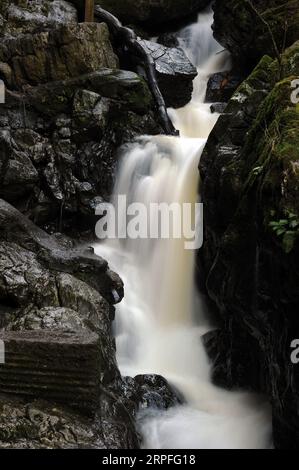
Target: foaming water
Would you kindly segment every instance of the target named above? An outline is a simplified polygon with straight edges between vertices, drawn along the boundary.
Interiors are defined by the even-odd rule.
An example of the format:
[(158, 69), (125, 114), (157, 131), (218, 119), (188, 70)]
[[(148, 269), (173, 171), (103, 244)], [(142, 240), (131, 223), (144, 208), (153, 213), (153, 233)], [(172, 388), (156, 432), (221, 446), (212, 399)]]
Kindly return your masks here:
[(230, 54), (221, 47), (212, 36), (211, 26), (213, 19), (213, 14), (209, 11), (198, 16), (198, 22), (188, 27), (181, 32), (180, 44), (193, 64), (197, 67), (198, 76), (194, 79), (194, 88), (191, 102), (186, 106), (178, 110), (169, 109), (169, 114), (175, 126), (180, 132), (180, 136), (194, 138), (200, 136), (204, 138), (208, 137), (219, 116), (218, 114), (210, 112), (210, 104), (204, 103), (208, 80), (211, 74), (228, 70), (231, 68), (231, 61)]
[[(143, 447), (148, 448), (265, 448), (270, 446), (271, 427), (268, 408), (260, 398), (246, 392), (229, 392), (214, 386), (211, 382), (211, 368), (200, 337), (211, 329), (206, 316), (204, 300), (197, 293), (194, 282), (195, 252), (184, 248), (185, 239), (138, 239), (134, 240), (110, 241), (96, 247), (98, 253), (108, 259), (112, 268), (119, 272), (125, 283), (125, 298), (117, 307), (115, 326), (118, 362), (122, 374), (133, 376), (144, 373), (162, 374), (184, 396), (186, 404), (166, 411), (149, 410), (139, 415), (139, 427), (144, 438)], [(230, 59), (213, 38), (211, 30), (212, 14), (208, 12), (199, 15), (198, 23), (187, 28), (182, 33), (182, 46), (198, 69), (199, 74), (195, 81), (192, 102), (181, 110), (170, 110), (171, 119), (182, 134), (180, 138), (163, 136), (142, 138), (131, 146), (123, 157), (115, 189), (115, 195), (126, 194), (128, 202), (141, 202), (148, 207), (151, 202), (181, 203), (198, 201), (199, 180), (198, 163), (208, 136), (217, 120), (218, 114), (210, 114), (209, 105), (203, 103), (209, 74), (229, 68)]]

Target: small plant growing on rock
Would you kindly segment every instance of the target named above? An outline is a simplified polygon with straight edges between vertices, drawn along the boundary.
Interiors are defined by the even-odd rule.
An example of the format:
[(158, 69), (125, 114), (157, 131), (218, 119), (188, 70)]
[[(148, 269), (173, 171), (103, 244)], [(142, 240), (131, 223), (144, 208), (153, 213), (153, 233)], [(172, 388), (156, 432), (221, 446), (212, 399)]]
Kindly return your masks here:
[(278, 237), (282, 239), (282, 243), (284, 251), (288, 254), (293, 250), (296, 239), (299, 234), (299, 220), (297, 215), (291, 212), (287, 212), (286, 218), (275, 221), (270, 221), (269, 225)]

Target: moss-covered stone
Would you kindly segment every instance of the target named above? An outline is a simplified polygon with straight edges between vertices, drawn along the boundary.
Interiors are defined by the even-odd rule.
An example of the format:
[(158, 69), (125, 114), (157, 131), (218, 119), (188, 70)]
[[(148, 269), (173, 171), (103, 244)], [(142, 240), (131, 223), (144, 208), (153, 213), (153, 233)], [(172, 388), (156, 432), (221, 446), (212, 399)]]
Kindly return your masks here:
[(293, 80), (299, 76), (298, 42), (284, 52), (281, 62), (265, 56), (253, 72), (235, 93), (211, 134), (201, 160), (202, 188), (205, 207), (205, 242), (200, 257), (206, 276), (206, 285), (209, 295), (217, 304), (223, 323), (215, 339), (216, 344), (210, 348), (217, 354), (214, 370), (216, 381), (227, 387), (249, 387), (267, 394), (273, 405), (274, 439), (277, 448), (299, 447), (299, 420), (297, 402), (299, 387), (295, 369), (290, 360), (290, 346), (292, 339), (298, 338), (299, 280), (299, 105), (291, 101)]

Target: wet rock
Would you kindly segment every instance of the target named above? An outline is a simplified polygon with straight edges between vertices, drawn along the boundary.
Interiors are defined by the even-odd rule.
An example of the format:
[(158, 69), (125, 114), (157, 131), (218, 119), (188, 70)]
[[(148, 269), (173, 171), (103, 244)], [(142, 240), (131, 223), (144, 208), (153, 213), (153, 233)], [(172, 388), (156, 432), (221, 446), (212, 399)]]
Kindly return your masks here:
[(193, 88), (193, 81), (197, 74), (197, 70), (196, 69), (189, 60), (182, 49), (176, 48), (169, 48), (154, 42), (141, 40), (141, 42), (151, 54), (155, 61), (157, 75), (159, 86), (165, 100), (165, 102), (168, 107), (179, 108), (185, 106), (191, 99)]
[(135, 382), (140, 386), (139, 397), (139, 405), (141, 409), (150, 408), (167, 409), (170, 407), (175, 406), (181, 404), (183, 400), (179, 393), (174, 388), (170, 386), (168, 382), (161, 376), (150, 374), (148, 375), (139, 375), (135, 377)]
[(0, 298), (8, 304), (18, 307), (25, 306), (30, 303), (34, 303), (39, 306), (52, 305), (59, 306), (58, 294), (56, 286), (55, 279), (48, 270), (44, 270), (42, 266), (37, 260), (36, 255), (29, 251), (23, 249), (16, 244), (1, 241), (0, 246), (1, 260), (0, 277)]
[[(69, 332), (83, 329), (96, 334), (99, 340), (97, 348), (101, 363), (100, 382), (103, 387), (119, 378), (115, 355), (115, 342), (112, 336), (111, 327), (114, 312), (112, 304), (123, 297), (123, 284), (119, 277), (108, 268), (107, 262), (81, 250), (60, 245), (57, 239), (48, 235), (23, 216), (15, 208), (0, 200), (0, 217), (1, 221), (0, 246), (0, 326), (7, 331), (34, 331), (52, 333), (57, 330)], [(119, 293), (116, 300), (114, 292)]]
[(7, 318), (9, 322), (6, 327), (7, 331), (39, 330), (63, 330), (72, 331), (87, 328), (85, 321), (84, 316), (80, 315), (78, 311), (63, 307), (45, 307), (40, 309), (37, 307), (30, 306), (24, 310), (18, 311), (13, 314), (9, 314)]
[[(0, 239), (2, 242), (3, 254), (1, 270), (7, 278), (10, 266), (14, 275), (18, 272), (15, 266), (19, 266), (20, 273), (16, 276), (16, 286), (20, 285), (20, 288), (13, 288), (13, 284), (3, 283), (3, 292), (6, 298), (14, 298), (13, 303), (19, 305), (23, 305), (24, 299), (32, 300), (32, 295), (36, 295), (36, 299), (44, 296), (42, 285), (35, 284), (47, 280), (47, 284), (54, 287), (47, 292), (52, 292), (50, 296), (54, 303), (53, 305), (58, 306), (57, 299), (56, 283), (52, 281), (51, 269), (54, 275), (62, 272), (70, 276), (63, 279), (67, 286), (72, 274), (78, 279), (77, 285), (72, 289), (75, 291), (74, 298), (68, 300), (75, 302), (81, 291), (80, 285), (84, 293), (84, 286), (86, 282), (90, 285), (95, 292), (103, 295), (111, 304), (115, 303), (114, 290), (117, 294), (119, 302), (123, 296), (123, 284), (120, 278), (110, 270), (106, 261), (96, 256), (92, 252), (82, 249), (75, 248), (71, 249), (60, 244), (58, 240), (37, 227), (29, 220), (14, 208), (4, 201), (0, 199)], [(28, 270), (38, 274), (24, 278), (24, 267), (28, 263)], [(85, 290), (85, 303), (87, 303), (88, 291)], [(48, 306), (41, 301), (36, 304), (42, 306)], [(5, 258), (7, 263), (5, 268), (4, 262)], [(12, 252), (8, 257), (8, 250)], [(39, 274), (44, 271), (43, 275)]]
[[(60, 81), (38, 86), (27, 91), (26, 95), (28, 99), (38, 111), (47, 116), (55, 115), (57, 120), (57, 125), (63, 127), (68, 116), (60, 117), (59, 113), (68, 112), (73, 105), (74, 94), (78, 90), (87, 90), (109, 99), (121, 102), (122, 107), (126, 106), (131, 111), (141, 114), (141, 115), (149, 111), (152, 104), (152, 98), (148, 88), (144, 80), (139, 76), (133, 72), (103, 68), (101, 70), (66, 80)], [(95, 102), (91, 99), (91, 111)]]
[(275, 59), (277, 56), (269, 30), (269, 26), (274, 37), (279, 51), (283, 50), (284, 45), (287, 47), (292, 45), (299, 38), (299, 12), (297, 3), (291, 0), (284, 2), (277, 0), (266, 0), (252, 1), (252, 4), (259, 14), (257, 14), (248, 3), (240, 0), (216, 0), (213, 5), (214, 11), (214, 24), (213, 26), (215, 38), (237, 58), (238, 62), (243, 64), (243, 67), (249, 68), (255, 65), (265, 55), (269, 55)]
[[(167, 23), (173, 20), (180, 19), (189, 15), (197, 12), (205, 7), (209, 4), (209, 0), (173, 0), (170, 2), (167, 0), (122, 0), (121, 2), (118, 0), (96, 0), (96, 4), (116, 15), (120, 20), (128, 24), (132, 22), (135, 23), (148, 23), (152, 26), (158, 24)], [(75, 3), (80, 4), (80, 0), (75, 0)]]
[(94, 414), (98, 408), (100, 397), (100, 378), (106, 366), (101, 357), (101, 349), (98, 335), (87, 330), (79, 329), (73, 331), (57, 330), (13, 331), (0, 333), (0, 338), (5, 344), (5, 363), (0, 365), (0, 392), (9, 395), (17, 395), (25, 397), (33, 397), (65, 403), (72, 407)]
[(36, 223), (52, 233), (65, 231), (76, 236), (89, 232), (89, 239), (96, 223), (95, 208), (99, 201), (107, 201), (110, 197), (114, 183), (119, 154), (116, 149), (141, 134), (157, 134), (161, 131), (151, 95), (144, 80), (135, 73), (117, 70), (118, 62), (110, 44), (108, 30), (105, 24), (77, 24), (75, 7), (70, 2), (44, 0), (38, 1), (16, 0), (12, 2), (1, 2), (1, 13), (3, 17), (3, 36), (0, 47), (0, 78), (4, 79), (6, 87), (6, 103), (0, 106), (0, 196), (12, 203)]
[(103, 23), (83, 23), (85, 24), (64, 25), (44, 32), (13, 38), (4, 38), (0, 46), (0, 54), (1, 70), (5, 81), (10, 89), (21, 89), (26, 85), (36, 85), (50, 81), (61, 80), (97, 70), (102, 67), (117, 68), (118, 62), (109, 40), (109, 32), (107, 26)]
[(214, 361), (214, 381), (228, 388), (245, 387), (265, 394), (272, 403), (274, 443), (277, 448), (298, 448), (299, 440), (298, 393), (297, 366), (291, 362), (291, 341), (299, 336), (297, 313), (299, 305), (298, 286), (299, 239), (297, 227), (299, 223), (298, 188), (298, 137), (294, 129), (298, 129), (298, 113), (290, 98), (292, 79), (299, 74), (298, 42), (284, 52), (282, 59), (283, 78), (278, 63), (266, 55), (249, 77), (237, 90), (211, 133), (201, 159), (202, 195), (205, 202), (205, 239), (203, 247), (199, 254), (201, 267), (206, 276), (206, 290), (218, 309), (220, 326), (207, 340), (210, 353)]
[[(76, 137), (76, 132), (80, 141), (88, 141), (99, 138), (100, 132), (103, 133), (108, 124), (110, 108), (110, 102), (107, 98), (103, 98), (99, 95), (93, 92), (86, 90), (79, 90), (74, 94), (73, 109), (73, 120), (72, 127), (74, 140)], [(85, 191), (87, 192), (92, 188), (91, 186), (87, 187), (85, 182), (85, 187), (81, 189), (81, 192)], [(71, 131), (69, 128), (69, 135), (65, 137), (71, 137)], [(67, 129), (66, 127), (61, 129)]]
[(242, 77), (240, 75), (236, 75), (230, 72), (221, 72), (212, 75), (208, 80), (207, 89), (205, 100), (206, 102), (213, 103), (222, 102), (227, 103), (242, 81)]
[(213, 103), (210, 107), (211, 112), (213, 113), (217, 113), (221, 114), (225, 111), (227, 104), (228, 103)]
[(1, 34), (5, 34), (15, 36), (22, 34), (32, 34), (44, 30), (48, 30), (60, 24), (74, 24), (78, 22), (77, 11), (73, 5), (63, 0), (14, 0), (13, 2), (9, 2), (9, 4), (3, 11), (5, 19), (5, 24)]
[(41, 400), (35, 400), (27, 401), (1, 394), (0, 407), (0, 448), (53, 449), (134, 449), (138, 448), (138, 440), (135, 432), (125, 419), (121, 416), (98, 416), (94, 419), (83, 415), (65, 406)]
[(12, 140), (9, 131), (1, 130), (0, 133), (0, 157), (1, 179), (1, 191), (0, 189), (1, 196), (9, 200), (13, 200), (22, 197), (32, 190), (38, 181), (38, 173), (31, 160), (20, 148), (19, 150)]
[(131, 72), (107, 69), (103, 69), (96, 72), (67, 80), (33, 87), (25, 94), (13, 94), (8, 91), (6, 103), (0, 107), (0, 139), (2, 143), (0, 154), (1, 181), (0, 196), (13, 203), (41, 226), (53, 222), (54, 231), (63, 231), (69, 225), (73, 230), (94, 227), (96, 223), (95, 209), (98, 199), (107, 200), (110, 196), (113, 186), (118, 158), (117, 148), (141, 134), (159, 133), (160, 129), (154, 116), (152, 99), (146, 84), (142, 78)]

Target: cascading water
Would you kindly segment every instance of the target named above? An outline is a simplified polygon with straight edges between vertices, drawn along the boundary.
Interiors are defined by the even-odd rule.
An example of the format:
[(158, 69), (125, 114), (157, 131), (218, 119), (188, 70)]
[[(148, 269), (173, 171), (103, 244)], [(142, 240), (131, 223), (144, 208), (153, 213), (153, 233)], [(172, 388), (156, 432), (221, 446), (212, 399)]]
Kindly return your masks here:
[[(212, 385), (210, 378), (210, 365), (200, 339), (202, 335), (210, 329), (205, 311), (205, 305), (195, 288), (194, 279), (195, 252), (184, 248), (185, 239), (145, 239), (110, 241), (96, 247), (97, 253), (108, 259), (112, 268), (119, 272), (125, 283), (125, 298), (117, 308), (115, 329), (116, 335), (118, 363), (122, 374), (134, 376), (138, 374), (153, 373), (162, 375), (181, 392), (187, 403), (166, 411), (152, 410), (145, 415), (140, 414), (140, 429), (144, 439), (144, 448), (265, 448), (270, 446), (271, 428), (268, 408), (258, 397), (247, 393), (225, 391)], [(114, 195), (126, 195), (128, 202), (142, 202), (147, 208), (150, 203), (196, 202), (199, 181), (198, 172), (198, 162), (208, 136), (219, 116), (211, 113), (208, 104), (203, 103), (209, 74), (229, 68), (230, 57), (213, 38), (211, 30), (212, 12), (199, 14), (198, 23), (185, 29), (181, 36), (181, 44), (189, 57), (198, 67), (199, 74), (195, 81), (193, 99), (184, 109), (169, 111), (174, 124), (180, 131), (182, 137), (144, 137), (130, 147), (123, 159)]]

